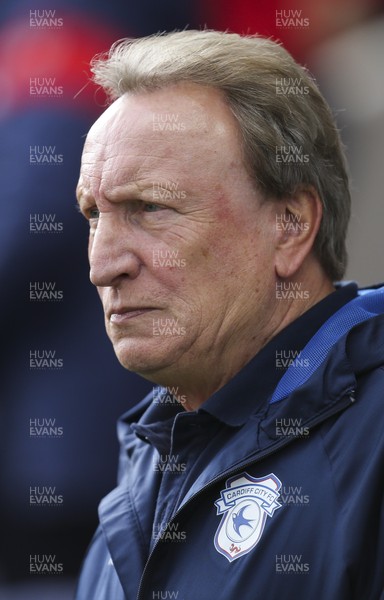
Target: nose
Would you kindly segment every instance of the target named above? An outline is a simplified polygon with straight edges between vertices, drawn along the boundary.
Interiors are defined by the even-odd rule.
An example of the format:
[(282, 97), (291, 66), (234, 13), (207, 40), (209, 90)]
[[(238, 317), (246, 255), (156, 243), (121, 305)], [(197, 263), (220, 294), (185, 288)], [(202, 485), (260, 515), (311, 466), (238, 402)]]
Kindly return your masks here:
[(100, 215), (96, 229), (90, 233), (89, 247), (90, 279), (95, 286), (100, 287), (118, 286), (121, 281), (125, 279), (134, 279), (139, 274), (141, 262), (134, 249), (134, 237), (132, 233), (130, 225), (125, 222), (121, 223), (115, 215), (109, 213)]

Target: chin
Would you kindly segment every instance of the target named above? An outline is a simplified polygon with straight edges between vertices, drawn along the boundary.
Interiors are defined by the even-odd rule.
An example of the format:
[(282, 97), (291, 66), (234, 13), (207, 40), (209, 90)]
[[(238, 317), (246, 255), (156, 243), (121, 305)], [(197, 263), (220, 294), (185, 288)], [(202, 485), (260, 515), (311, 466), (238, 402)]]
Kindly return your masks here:
[(176, 363), (177, 359), (180, 355), (180, 349), (176, 348), (174, 343), (170, 344), (160, 343), (154, 344), (153, 340), (120, 340), (114, 344), (114, 350), (117, 358), (123, 367), (146, 378), (150, 378), (150, 375), (159, 372)]

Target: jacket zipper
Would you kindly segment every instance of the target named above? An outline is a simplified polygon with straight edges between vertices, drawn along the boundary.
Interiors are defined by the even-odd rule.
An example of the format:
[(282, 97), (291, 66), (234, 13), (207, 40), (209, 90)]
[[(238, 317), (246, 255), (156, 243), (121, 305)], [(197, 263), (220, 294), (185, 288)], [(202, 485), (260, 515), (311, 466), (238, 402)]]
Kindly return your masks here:
[[(273, 454), (289, 444), (297, 438), (294, 436), (288, 437), (280, 441), (261, 452), (251, 460), (249, 456), (244, 463), (240, 463), (228, 471), (224, 471), (218, 475), (192, 496), (187, 501), (174, 515), (167, 525), (167, 529), (178, 515), (193, 501), (199, 496), (205, 493), (210, 488), (215, 485), (221, 480), (235, 474), (239, 471), (257, 463)], [(345, 392), (346, 399), (319, 416), (312, 421), (308, 427), (310, 430), (328, 418), (342, 411), (355, 402), (354, 389), (350, 389)], [(157, 540), (147, 560), (141, 577), (137, 596), (135, 600), (140, 600), (141, 593), (144, 579), (150, 571), (146, 572), (150, 561), (160, 541)]]

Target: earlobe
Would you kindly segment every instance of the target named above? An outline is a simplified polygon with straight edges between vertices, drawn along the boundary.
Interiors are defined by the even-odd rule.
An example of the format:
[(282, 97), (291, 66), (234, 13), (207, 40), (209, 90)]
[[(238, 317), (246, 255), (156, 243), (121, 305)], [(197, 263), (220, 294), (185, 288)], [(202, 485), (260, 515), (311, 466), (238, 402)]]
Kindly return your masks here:
[(276, 215), (276, 272), (277, 276), (283, 279), (293, 277), (300, 268), (312, 250), (320, 226), (322, 215), (322, 204), (319, 196), (313, 186), (299, 188), (296, 193), (280, 201), (278, 207)]

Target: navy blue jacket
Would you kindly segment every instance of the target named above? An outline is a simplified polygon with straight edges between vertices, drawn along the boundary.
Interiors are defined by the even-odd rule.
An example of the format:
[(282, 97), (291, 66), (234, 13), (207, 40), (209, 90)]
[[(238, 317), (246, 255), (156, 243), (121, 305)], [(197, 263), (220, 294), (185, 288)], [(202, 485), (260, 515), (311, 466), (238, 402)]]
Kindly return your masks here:
[[(171, 598), (179, 600), (256, 600), (260, 599), (379, 600), (384, 596), (384, 287), (367, 292), (363, 291), (328, 318), (295, 358), (287, 356), (288, 365), (268, 401), (258, 399), (259, 372), (252, 372), (252, 361), (220, 391), (222, 403), (229, 388), (232, 403), (238, 407), (235, 416), (223, 423), (209, 406), (209, 399), (197, 412), (186, 412), (166, 390), (156, 390), (133, 410), (123, 416), (118, 427), (121, 449), (119, 485), (99, 505), (100, 524), (85, 559), (77, 591), (77, 600), (148, 600)], [(249, 406), (249, 398), (253, 396), (253, 409), (246, 414), (242, 407)]]

